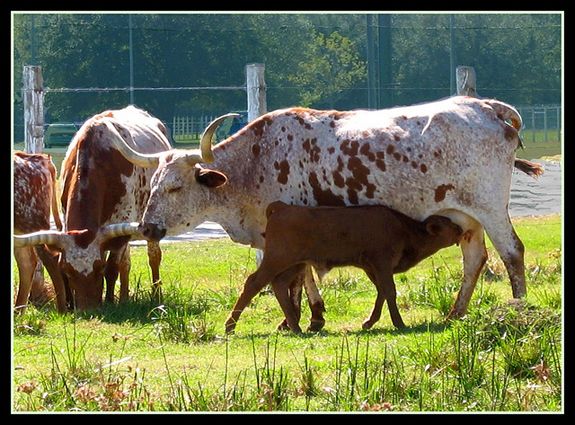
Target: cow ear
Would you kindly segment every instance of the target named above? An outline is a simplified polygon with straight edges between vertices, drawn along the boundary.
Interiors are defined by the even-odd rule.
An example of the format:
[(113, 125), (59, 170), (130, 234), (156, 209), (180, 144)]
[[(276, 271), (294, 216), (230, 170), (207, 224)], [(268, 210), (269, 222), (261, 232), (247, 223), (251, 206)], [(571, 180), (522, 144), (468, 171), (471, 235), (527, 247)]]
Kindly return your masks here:
[(438, 235), (441, 231), (442, 227), (442, 223), (441, 221), (438, 217), (434, 216), (429, 216), (425, 221), (425, 226), (427, 233), (433, 236), (434, 236)]
[(222, 173), (218, 171), (207, 169), (201, 168), (197, 168), (195, 172), (195, 176), (198, 183), (202, 184), (210, 188), (215, 188), (224, 185), (227, 181), (227, 177)]

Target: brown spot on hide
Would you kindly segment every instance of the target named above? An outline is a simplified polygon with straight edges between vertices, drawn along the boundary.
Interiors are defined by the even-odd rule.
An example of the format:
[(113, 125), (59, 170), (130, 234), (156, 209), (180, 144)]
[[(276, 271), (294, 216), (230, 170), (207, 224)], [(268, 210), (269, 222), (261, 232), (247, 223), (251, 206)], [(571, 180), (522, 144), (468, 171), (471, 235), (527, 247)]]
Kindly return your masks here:
[(399, 141), (400, 139), (399, 135), (395, 134), (394, 135), (394, 139), (395, 141)]
[(319, 181), (316, 174), (313, 172), (309, 174), (308, 180), (312, 189), (313, 195), (318, 205), (335, 206), (344, 206), (345, 204), (341, 196), (335, 195), (329, 188), (324, 190), (320, 187)]
[(331, 154), (333, 154), (335, 152), (335, 148), (332, 146), (328, 148), (328, 152)]
[(339, 155), (337, 158), (338, 168), (337, 166), (337, 171), (339, 172), (343, 171), (344, 167), (344, 163), (342, 158)]
[(381, 159), (377, 159), (375, 163), (378, 168), (382, 171), (386, 171), (385, 161)]
[(287, 136), (288, 141), (292, 141), (293, 139), (293, 135), (289, 134)]
[(454, 189), (454, 187), (451, 183), (446, 185), (442, 185), (438, 186), (435, 190), (435, 196), (434, 198), (435, 202), (440, 202), (444, 200), (446, 195), (446, 191)]
[(374, 161), (375, 161), (376, 156), (370, 149), (370, 144), (368, 143), (364, 143), (361, 147), (359, 151), (361, 154), (367, 156), (368, 160), (373, 162)]
[(334, 182), (335, 185), (341, 188), (345, 187), (344, 186), (344, 179), (342, 175), (337, 170), (333, 172)]
[(289, 172), (289, 163), (286, 161), (288, 160), (284, 160), (278, 164), (278, 161), (274, 162), (274, 167), (275, 169), (280, 171), (277, 178), (277, 181), (282, 184), (286, 184), (288, 180)]
[(358, 152), (359, 144), (357, 141), (351, 141), (347, 139), (345, 140), (344, 140), (340, 146), (340, 150), (345, 154), (351, 156), (356, 156)]
[(410, 161), (409, 160), (407, 156), (405, 155), (404, 154), (402, 158), (404, 163), (405, 161), (406, 163)]
[(364, 165), (360, 159), (356, 157), (351, 157), (348, 163), (348, 168), (352, 173), (352, 177), (347, 178), (345, 182), (348, 188), (359, 193), (364, 185), (366, 188), (366, 196), (372, 199), (375, 189), (375, 185), (369, 182), (367, 177), (370, 173), (369, 168)]
[(395, 152), (394, 151), (393, 156), (397, 161), (400, 161), (402, 157), (402, 156), (399, 152)]
[(385, 153), (383, 151), (380, 151), (376, 152), (376, 157), (379, 159), (384, 159), (385, 157)]
[(391, 154), (390, 155), (394, 153), (395, 149), (394, 145), (390, 145), (392, 144), (388, 145), (386, 150), (387, 154)]
[(320, 158), (319, 154), (320, 154), (321, 150), (317, 145), (317, 140), (318, 139), (315, 138), (311, 139), (306, 139), (303, 144), (302, 146), (304, 150), (308, 153), (310, 162), (318, 162)]
[(350, 188), (347, 189), (348, 199), (351, 204), (357, 205), (358, 203), (358, 199), (357, 192), (354, 190)]
[(415, 161), (411, 161), (411, 166), (416, 169), (417, 167), (418, 169), (418, 163)]
[(433, 154), (434, 156), (434, 157), (438, 158), (441, 154), (441, 150), (438, 149), (436, 152), (435, 150)]
[(427, 171), (427, 166), (425, 164), (421, 164), (420, 167), (421, 172), (426, 173)]
[(286, 129), (283, 125), (281, 128), (282, 133), (283, 132), (287, 131), (286, 130)]
[(260, 146), (258, 144), (254, 144), (253, 146), (252, 144), (252, 152), (255, 157), (258, 157), (260, 153)]
[(261, 175), (259, 177), (259, 182), (262, 183), (264, 182), (264, 177), (265, 176)]
[(331, 128), (335, 128), (335, 122), (333, 121), (331, 121), (329, 125)]
[(265, 115), (258, 118), (251, 123), (250, 126), (255, 136), (259, 138), (262, 137), (264, 131), (264, 127), (267, 125), (271, 125), (273, 121), (272, 117), (266, 116)]

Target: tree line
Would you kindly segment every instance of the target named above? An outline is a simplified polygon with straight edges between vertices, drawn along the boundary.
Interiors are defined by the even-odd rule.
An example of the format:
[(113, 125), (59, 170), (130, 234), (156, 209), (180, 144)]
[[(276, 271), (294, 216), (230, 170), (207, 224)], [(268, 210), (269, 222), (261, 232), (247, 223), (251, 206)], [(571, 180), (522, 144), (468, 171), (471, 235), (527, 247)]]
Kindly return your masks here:
[[(21, 104), (22, 70), (24, 65), (42, 65), (45, 86), (51, 88), (124, 88), (129, 86), (131, 77), (136, 88), (149, 88), (134, 91), (134, 103), (167, 121), (175, 115), (216, 114), (245, 109), (246, 96), (243, 90), (205, 90), (198, 87), (243, 86), (245, 82), (245, 65), (249, 63), (265, 63), (268, 110), (295, 105), (326, 109), (368, 108), (368, 54), (367, 15), (356, 13), (259, 13), (247, 14), (219, 13), (144, 14), (94, 13), (14, 13), (13, 18), (13, 55), (15, 127), (21, 123)], [(417, 14), (391, 14), (389, 31), (390, 51), (379, 52), (390, 56), (391, 83), (383, 88), (396, 105), (405, 105), (450, 96), (450, 58), (456, 58), (456, 64), (474, 66), (478, 77), (478, 91), (481, 96), (495, 97), (516, 105), (561, 103), (562, 15), (558, 13), (521, 13), (455, 14), (435, 13)], [(127, 91), (47, 93), (45, 100), (47, 121), (65, 121), (82, 120), (105, 109), (126, 106), (130, 99)], [(159, 87), (184, 88), (170, 91), (148, 90)]]

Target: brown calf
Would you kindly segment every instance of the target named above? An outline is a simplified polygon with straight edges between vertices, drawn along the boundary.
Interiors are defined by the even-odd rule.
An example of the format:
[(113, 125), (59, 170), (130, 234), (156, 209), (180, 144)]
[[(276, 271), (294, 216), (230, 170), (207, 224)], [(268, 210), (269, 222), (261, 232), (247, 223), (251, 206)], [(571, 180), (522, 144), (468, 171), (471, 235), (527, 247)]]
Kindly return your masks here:
[[(14, 154), (14, 234), (21, 234), (50, 229), (51, 209), (57, 229), (62, 230), (62, 224), (58, 211), (56, 192), (56, 169), (49, 155), (45, 154), (30, 154), (17, 150)], [(31, 246), (21, 247), (15, 247), (14, 252), (19, 274), (19, 285), (15, 305), (20, 312), (25, 307), (31, 294), (42, 290), (43, 282), (37, 282), (34, 278), (34, 272), (39, 263), (38, 256), (49, 273), (56, 291), (57, 308), (60, 312), (66, 310), (66, 300), (63, 280), (57, 266), (57, 259), (43, 244), (35, 248)]]
[(364, 270), (377, 289), (377, 297), (371, 315), (363, 324), (363, 329), (369, 329), (379, 320), (383, 303), (387, 300), (392, 322), (398, 329), (405, 326), (396, 305), (396, 293), (393, 274), (404, 272), (442, 248), (459, 243), (463, 233), (461, 228), (446, 217), (433, 215), (420, 222), (389, 208), (382, 206), (338, 207), (320, 207), (314, 208), (289, 205), (279, 201), (270, 204), (266, 212), (268, 219), (265, 232), (264, 257), (257, 271), (248, 277), (241, 294), (225, 324), (227, 333), (232, 332), (243, 310), (251, 300), (268, 282), (272, 282), (273, 290), (284, 313), (289, 327), (295, 332), (300, 332), (299, 319), (288, 293), (292, 278), (306, 265), (312, 265), (323, 273), (340, 266), (356, 266)]

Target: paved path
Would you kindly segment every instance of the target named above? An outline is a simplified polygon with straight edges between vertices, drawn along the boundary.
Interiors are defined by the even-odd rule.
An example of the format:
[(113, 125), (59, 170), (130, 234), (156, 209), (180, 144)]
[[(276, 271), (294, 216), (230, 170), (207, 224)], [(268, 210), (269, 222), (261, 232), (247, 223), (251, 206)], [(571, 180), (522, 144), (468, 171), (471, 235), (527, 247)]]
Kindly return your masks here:
[[(510, 213), (512, 217), (545, 215), (557, 213), (561, 214), (561, 163), (535, 160), (545, 166), (545, 172), (537, 180), (515, 169), (513, 173), (510, 206)], [(193, 241), (228, 237), (226, 232), (216, 223), (207, 221), (199, 226), (193, 231), (174, 237), (166, 237), (161, 242)], [(143, 241), (132, 241), (134, 245), (143, 244)]]

